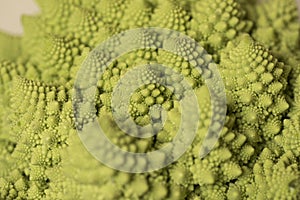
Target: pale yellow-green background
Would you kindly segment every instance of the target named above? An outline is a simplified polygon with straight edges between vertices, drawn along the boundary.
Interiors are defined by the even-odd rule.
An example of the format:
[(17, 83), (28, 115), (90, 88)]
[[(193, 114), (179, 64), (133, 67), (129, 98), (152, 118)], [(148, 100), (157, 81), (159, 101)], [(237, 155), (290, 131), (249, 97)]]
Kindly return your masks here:
[[(38, 12), (39, 10), (38, 8), (34, 2), (34, 0), (0, 0), (0, 30), (16, 34), (21, 34), (22, 32), (22, 26), (20, 20), (20, 15), (23, 14), (33, 14)], [(300, 5), (300, 0), (295, 0), (299, 3), (297, 4)]]
[(3, 31), (16, 34), (21, 34), (22, 32), (22, 28), (20, 18), (21, 14), (33, 14), (38, 12), (39, 10), (35, 3), (34, 4), (34, 0), (0, 0), (0, 30)]

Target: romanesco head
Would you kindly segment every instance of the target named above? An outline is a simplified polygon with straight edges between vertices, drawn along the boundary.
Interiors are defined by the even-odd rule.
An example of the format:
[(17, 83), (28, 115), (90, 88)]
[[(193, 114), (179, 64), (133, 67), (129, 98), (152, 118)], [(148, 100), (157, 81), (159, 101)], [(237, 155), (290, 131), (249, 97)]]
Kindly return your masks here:
[[(300, 72), (299, 25), (297, 7), (293, 0), (278, 0), (263, 2), (240, 0), (84, 0), (36, 0), (42, 12), (35, 16), (23, 16), (24, 36), (13, 36), (0, 32), (0, 199), (87, 199), (112, 200), (147, 199), (152, 200), (217, 199), (299, 199), (300, 195), (300, 129)], [(99, 162), (85, 148), (81, 142), (76, 130), (93, 121), (99, 122), (109, 140), (122, 150), (137, 154), (154, 151), (164, 147), (171, 142), (180, 128), (181, 116), (180, 100), (190, 88), (197, 98), (196, 106), (200, 109), (195, 139), (178, 160), (163, 168), (152, 172), (134, 174), (113, 169)], [(167, 49), (149, 48), (134, 50), (119, 57), (102, 72), (100, 67), (83, 69), (83, 73), (78, 73), (83, 62), (88, 66), (102, 66), (115, 55), (108, 51), (101, 54), (92, 50), (108, 38), (123, 31), (144, 27), (157, 27), (180, 32), (194, 38), (194, 42), (179, 38), (165, 44), (156, 44), (158, 35), (142, 31), (132, 35), (129, 42), (143, 44), (147, 46), (164, 45)], [(226, 91), (227, 105), (226, 119), (214, 148), (203, 159), (198, 156), (205, 140), (212, 141), (214, 136), (206, 137), (211, 123), (216, 130), (219, 125), (212, 118), (214, 112), (220, 118), (225, 109), (213, 105), (208, 83), (212, 75), (209, 68), (218, 67)], [(131, 86), (139, 81), (139, 86), (130, 95), (127, 108), (119, 116), (124, 122), (131, 121), (143, 128), (164, 118), (163, 128), (152, 126), (158, 130), (155, 136), (147, 138), (136, 138), (123, 132), (138, 132), (135, 127), (125, 126), (120, 128), (114, 120), (114, 107), (112, 97), (121, 80), (128, 75), (130, 81), (121, 92), (129, 93)], [(133, 167), (140, 163), (116, 154), (104, 145), (105, 156), (121, 165)], [(85, 81), (81, 84), (87, 88), (78, 96), (74, 82), (78, 75)], [(94, 87), (88, 88), (91, 77), (102, 74)], [(127, 74), (137, 66), (141, 66), (136, 77)], [(164, 64), (166, 68), (159, 71), (153, 67), (153, 63)], [(169, 158), (162, 152), (157, 158), (157, 163)], [(185, 80), (191, 87), (186, 89), (181, 83)], [(201, 70), (197, 70), (196, 65), (206, 66)], [(156, 107), (164, 108), (164, 116)], [(74, 103), (78, 103), (81, 107), (73, 108)], [(175, 54), (165, 49), (174, 50)], [(114, 44), (121, 43), (115, 39)], [(195, 120), (191, 114), (190, 121)]]

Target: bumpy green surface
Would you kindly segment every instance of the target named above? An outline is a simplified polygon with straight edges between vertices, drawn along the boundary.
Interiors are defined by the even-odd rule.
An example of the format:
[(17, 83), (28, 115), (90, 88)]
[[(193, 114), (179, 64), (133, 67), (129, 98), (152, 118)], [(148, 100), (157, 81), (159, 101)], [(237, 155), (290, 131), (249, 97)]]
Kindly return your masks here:
[[(213, 200), (224, 199), (300, 199), (300, 70), (299, 25), (296, 3), (292, 0), (279, 0), (259, 2), (243, 0), (189, 0), (185, 1), (169, 0), (36, 0), (43, 13), (37, 16), (22, 16), (25, 33), (23, 37), (16, 37), (0, 32), (0, 199), (106, 199), (147, 199), (151, 200), (168, 199), (209, 199)], [(199, 151), (211, 120), (211, 105), (209, 93), (200, 74), (184, 59), (161, 50), (157, 51), (149, 49), (134, 51), (123, 56), (107, 68), (97, 86), (97, 94), (94, 98), (99, 122), (104, 125), (108, 137), (122, 149), (133, 152), (146, 152), (162, 147), (174, 137), (180, 121), (180, 111), (171, 91), (160, 85), (151, 83), (156, 77), (149, 67), (142, 75), (145, 85), (137, 90), (131, 97), (129, 113), (137, 124), (144, 125), (149, 123), (148, 108), (156, 103), (161, 104), (167, 111), (169, 119), (156, 137), (148, 139), (137, 139), (126, 135), (116, 127), (111, 114), (111, 96), (113, 88), (126, 72), (137, 65), (158, 62), (171, 67), (182, 74), (191, 83), (197, 97), (200, 110), (199, 126), (195, 140), (186, 153), (177, 161), (165, 168), (154, 172), (141, 174), (131, 174), (117, 171), (106, 167), (91, 156), (82, 145), (76, 133), (72, 103), (73, 85), (78, 69), (91, 50), (107, 38), (122, 31), (140, 27), (162, 27), (182, 32), (192, 37), (212, 55), (207, 61), (214, 59), (217, 64), (226, 88), (228, 109), (225, 124), (220, 137), (213, 150), (204, 159), (199, 159)], [(84, 120), (88, 120), (91, 116), (87, 113)]]

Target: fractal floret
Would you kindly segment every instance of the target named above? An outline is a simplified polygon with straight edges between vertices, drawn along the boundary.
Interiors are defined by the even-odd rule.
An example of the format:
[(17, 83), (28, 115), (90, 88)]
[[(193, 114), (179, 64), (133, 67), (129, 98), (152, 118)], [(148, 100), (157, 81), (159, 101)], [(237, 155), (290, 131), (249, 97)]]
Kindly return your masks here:
[[(0, 32), (0, 200), (35, 199), (122, 200), (220, 200), (224, 199), (241, 200), (252, 199), (267, 200), (300, 199), (300, 24), (296, 0), (256, 1), (252, 0), (50, 0), (35, 0), (42, 12), (34, 16), (22, 16), (24, 35), (16, 36)], [(177, 160), (162, 168), (142, 173), (131, 173), (111, 168), (93, 157), (81, 141), (78, 132), (85, 124), (96, 121), (101, 125), (108, 139), (122, 150), (135, 154), (150, 152), (164, 147), (176, 137), (182, 118), (180, 101), (186, 89), (180, 84), (185, 79), (197, 98), (196, 107), (199, 111), (198, 120), (191, 115), (190, 120), (198, 123), (194, 139), (185, 152)], [(81, 74), (77, 74), (88, 58), (101, 43), (128, 30), (153, 27), (171, 30), (193, 39), (194, 44), (179, 39), (172, 47), (177, 54), (158, 48), (136, 49), (118, 57), (106, 67), (94, 88), (94, 92), (85, 89), (85, 101), (80, 108), (74, 108), (74, 102), (84, 101), (76, 95), (75, 81)], [(123, 132), (135, 132), (131, 127), (120, 128), (114, 120), (112, 97), (119, 82), (138, 66), (142, 66), (138, 72), (138, 77), (129, 77), (132, 82), (140, 80), (140, 86), (130, 94), (126, 120), (130, 120), (140, 127), (146, 126), (159, 118), (159, 113), (154, 108), (158, 105), (164, 109), (165, 117), (163, 126), (153, 137), (137, 138)], [(226, 94), (226, 108), (215, 107), (207, 79), (211, 74), (207, 71), (196, 70), (195, 65), (200, 64), (208, 68), (215, 66), (220, 74)], [(206, 155), (201, 157), (199, 153), (205, 142), (210, 139), (208, 128), (217, 128), (221, 124), (213, 124), (213, 116), (219, 118), (223, 112), (225, 119), (218, 138)], [(133, 160), (122, 158), (103, 146), (106, 156), (122, 165), (132, 168), (138, 164)], [(130, 42), (156, 45), (156, 39), (145, 32), (138, 35), (132, 35)], [(153, 63), (163, 64), (167, 68), (161, 71), (154, 68)], [(87, 79), (97, 73), (95, 69), (83, 74)], [(167, 156), (161, 155), (156, 162), (162, 162)], [(97, 66), (106, 60), (101, 57), (99, 63), (89, 63)], [(123, 93), (129, 93), (129, 86), (123, 88)], [(195, 44), (201, 47), (200, 53), (196, 49)], [(170, 71), (175, 71), (178, 75), (173, 75)], [(167, 87), (164, 83), (174, 83)]]

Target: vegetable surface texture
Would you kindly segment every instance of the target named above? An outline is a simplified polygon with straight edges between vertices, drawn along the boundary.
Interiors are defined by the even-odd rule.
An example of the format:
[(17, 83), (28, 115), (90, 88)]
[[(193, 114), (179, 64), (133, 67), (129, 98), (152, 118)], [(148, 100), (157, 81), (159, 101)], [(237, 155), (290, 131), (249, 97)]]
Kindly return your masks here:
[[(255, 1), (251, 0), (173, 0), (35, 0), (42, 12), (35, 16), (22, 16), (24, 34), (19, 37), (0, 32), (0, 199), (7, 200), (39, 199), (86, 200), (92, 199), (105, 200), (184, 200), (245, 200), (295, 200), (300, 199), (300, 29), (297, 5), (294, 0)], [(180, 84), (184, 78), (197, 98), (199, 118), (189, 117), (198, 122), (195, 137), (183, 155), (169, 165), (154, 171), (142, 173), (130, 173), (111, 168), (95, 159), (87, 150), (80, 139), (78, 132), (85, 124), (96, 121), (101, 125), (108, 139), (122, 150), (136, 154), (150, 152), (162, 148), (172, 141), (179, 129), (182, 118), (180, 100), (186, 88)], [(195, 45), (184, 40), (175, 41), (171, 48), (178, 53), (174, 54), (163, 49), (151, 48), (133, 50), (115, 59), (103, 72), (92, 92), (87, 89), (82, 97), (76, 95), (75, 80), (83, 74), (78, 73), (88, 58), (98, 46), (113, 36), (129, 30), (152, 27), (171, 30), (193, 39), (202, 49), (196, 51)], [(132, 77), (130, 81), (139, 80), (142, 84), (131, 94), (126, 112), (130, 119), (141, 128), (153, 122), (159, 114), (153, 107), (157, 104), (164, 109), (166, 117), (162, 128), (153, 137), (137, 138), (124, 133), (137, 131), (129, 127), (121, 129), (114, 121), (112, 99), (116, 85), (137, 66), (141, 66), (138, 77)], [(225, 121), (217, 141), (207, 155), (200, 157), (199, 152), (207, 138), (208, 129), (214, 118), (225, 111), (214, 106), (206, 79), (212, 75), (207, 70), (199, 71), (194, 68), (195, 63), (217, 68), (224, 85), (226, 96), (226, 105)], [(120, 157), (106, 149), (104, 154), (120, 164), (134, 167), (137, 161)], [(133, 36), (131, 41), (150, 45), (156, 41), (146, 32)], [(154, 68), (152, 63), (160, 63), (169, 68), (162, 72)], [(162, 73), (165, 80), (174, 83), (170, 88), (162, 84)], [(167, 157), (163, 154), (155, 159), (162, 163)], [(94, 75), (97, 71), (90, 70), (85, 76)], [(80, 108), (74, 108), (74, 102), (81, 102)], [(91, 63), (97, 66), (107, 58), (101, 56), (100, 63)], [(169, 75), (170, 70), (182, 75)], [(211, 128), (219, 128), (217, 123)], [(123, 93), (128, 93), (126, 86)]]

